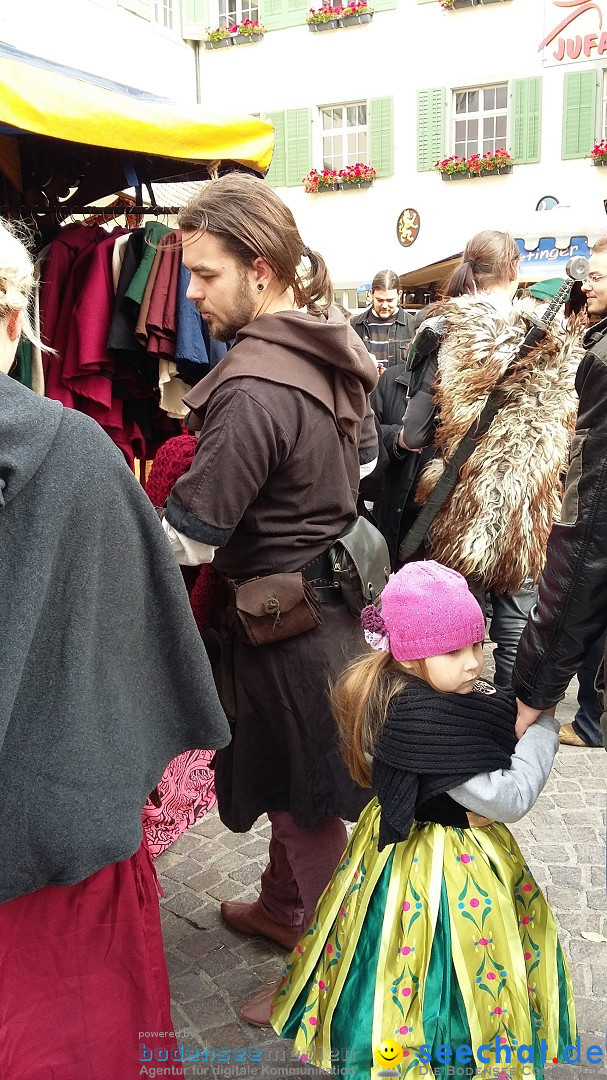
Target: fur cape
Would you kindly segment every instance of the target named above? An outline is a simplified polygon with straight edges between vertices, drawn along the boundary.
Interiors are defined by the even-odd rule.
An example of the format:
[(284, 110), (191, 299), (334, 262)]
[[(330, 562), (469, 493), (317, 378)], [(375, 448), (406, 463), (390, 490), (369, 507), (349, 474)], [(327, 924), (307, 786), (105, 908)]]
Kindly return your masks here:
[[(537, 582), (542, 574), (548, 537), (554, 521), (559, 519), (563, 482), (577, 407), (574, 379), (582, 355), (581, 326), (555, 327), (537, 349), (518, 361), (501, 387), (508, 394), (504, 404), (460, 473), (460, 481), (435, 518), (428, 535), (430, 557), (481, 583), (485, 589), (513, 595), (527, 581)], [(506, 317), (488, 300), (466, 295), (448, 303), (443, 309), (448, 329), (440, 351), (434, 397), (441, 417), (435, 441), (439, 455), (422, 472), (416, 498), (419, 503), (425, 502), (462, 438), (481, 413), (491, 391), (517, 353), (529, 324), (516, 305)]]

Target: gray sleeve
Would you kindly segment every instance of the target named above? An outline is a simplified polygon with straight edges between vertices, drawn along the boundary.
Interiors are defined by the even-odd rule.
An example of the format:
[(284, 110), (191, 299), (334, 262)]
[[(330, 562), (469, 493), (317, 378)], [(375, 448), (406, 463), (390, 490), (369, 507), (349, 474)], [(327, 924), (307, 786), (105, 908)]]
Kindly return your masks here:
[(434, 435), (434, 423), (437, 411), (433, 395), (423, 391), (420, 391), (409, 399), (403, 419), (403, 439), (407, 447), (411, 450), (420, 450), (432, 443)]
[(449, 795), (458, 803), (474, 813), (503, 822), (514, 822), (520, 820), (534, 805), (548, 778), (559, 743), (558, 739), (559, 723), (554, 717), (543, 714), (525, 732), (517, 744), (512, 759), (510, 768), (477, 775), (470, 780), (448, 791)]

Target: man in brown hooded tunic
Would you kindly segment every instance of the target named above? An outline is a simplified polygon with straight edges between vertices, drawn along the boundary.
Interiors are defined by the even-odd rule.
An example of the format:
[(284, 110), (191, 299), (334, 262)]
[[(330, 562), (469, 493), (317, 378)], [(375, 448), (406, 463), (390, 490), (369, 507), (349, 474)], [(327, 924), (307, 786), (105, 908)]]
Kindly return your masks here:
[(264, 644), (252, 645), (236, 616), (235, 603), (221, 613), (209, 644), (221, 699), (232, 725), (232, 744), (216, 756), (216, 788), (221, 819), (232, 831), (247, 831), (264, 811), (273, 824), (268, 865), (262, 876), (260, 898), (253, 904), (223, 903), (221, 912), (227, 924), (244, 933), (262, 934), (291, 949), (304, 930), (346, 844), (343, 818), (355, 820), (369, 796), (352, 782), (341, 759), (327, 695), (328, 677), (365, 648), (359, 625), (332, 584), (327, 550), (354, 517), (361, 466), (372, 467), (378, 448), (367, 396), (377, 382), (374, 366), (360, 340), (337, 311), (319, 306), (332, 292), (324, 261), (304, 246), (289, 210), (263, 181), (233, 173), (208, 185), (179, 216), (184, 236), (184, 262), (192, 274), (188, 292), (217, 340), (237, 339), (223, 362), (185, 398), (201, 436), (192, 468), (176, 484), (166, 505), (164, 526), (180, 563), (209, 561), (231, 583), (301, 571), (320, 602), (321, 623), (294, 636)]

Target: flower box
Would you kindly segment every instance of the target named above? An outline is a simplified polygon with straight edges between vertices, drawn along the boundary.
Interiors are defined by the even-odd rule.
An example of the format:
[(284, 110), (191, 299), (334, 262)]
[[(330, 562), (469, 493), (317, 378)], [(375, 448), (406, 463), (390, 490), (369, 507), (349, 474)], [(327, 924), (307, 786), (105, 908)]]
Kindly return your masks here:
[(217, 49), (231, 46), (233, 43), (233, 38), (232, 36), (224, 38), (218, 41), (205, 41), (205, 49)]
[(353, 11), (343, 16), (340, 20), (341, 25), (344, 27), (355, 25), (367, 24), (372, 21), (374, 12), (370, 10), (366, 11)]
[(373, 179), (364, 180), (360, 180), (341, 182), (341, 190), (345, 191), (355, 189), (366, 189), (371, 187), (373, 183)]
[(607, 158), (596, 158), (592, 160), (592, 165), (595, 166), (607, 166)]
[(501, 147), (492, 152), (485, 153), (482, 157), (478, 154), (472, 155), (468, 158), (453, 155), (435, 163), (434, 169), (440, 173), (442, 179), (465, 179), (497, 174), (504, 175), (512, 172), (512, 168), (515, 163), (505, 148)]
[(607, 139), (602, 139), (591, 150), (590, 155), (593, 165), (603, 165), (607, 164)]
[(234, 44), (241, 44), (261, 41), (264, 35), (263, 33), (243, 34), (239, 33), (233, 37)]
[(314, 32), (318, 32), (326, 30), (331, 30), (339, 28), (340, 24), (338, 18), (333, 20), (329, 20), (325, 22), (313, 23), (309, 23), (309, 29)]

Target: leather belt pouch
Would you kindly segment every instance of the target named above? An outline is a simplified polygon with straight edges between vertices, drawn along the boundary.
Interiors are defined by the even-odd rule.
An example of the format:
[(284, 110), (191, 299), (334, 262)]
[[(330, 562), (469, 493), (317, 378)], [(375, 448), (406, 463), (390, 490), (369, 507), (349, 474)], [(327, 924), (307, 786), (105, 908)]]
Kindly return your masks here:
[(232, 582), (235, 592), (235, 601), (238, 618), (250, 644), (257, 646), (278, 642), (301, 634), (317, 627), (322, 621), (319, 602), (313, 589), (300, 573), (302, 572), (277, 574), (255, 578), (239, 584)]

